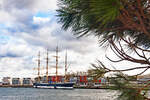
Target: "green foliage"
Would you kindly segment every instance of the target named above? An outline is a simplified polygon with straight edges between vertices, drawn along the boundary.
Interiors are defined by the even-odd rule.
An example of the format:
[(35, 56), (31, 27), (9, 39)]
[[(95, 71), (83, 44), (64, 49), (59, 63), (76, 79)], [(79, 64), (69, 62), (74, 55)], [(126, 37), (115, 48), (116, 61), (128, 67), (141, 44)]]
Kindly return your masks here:
[[(148, 92), (146, 90), (142, 90), (142, 94), (139, 87), (138, 89), (138, 87), (137, 84), (133, 83), (132, 82), (132, 81), (136, 81), (136, 76), (129, 76), (124, 74), (120, 72), (119, 71), (116, 75), (115, 73), (115, 77), (111, 78), (109, 78), (109, 81), (114, 85), (110, 88), (113, 90), (118, 90), (120, 94), (119, 94), (117, 99), (120, 100), (145, 100), (146, 96), (145, 98), (145, 94)], [(92, 64), (92, 65), (94, 69), (89, 70), (88, 72), (89, 76), (93, 76), (95, 80), (96, 79), (100, 77), (104, 77), (104, 73), (105, 75), (108, 71), (109, 73), (109, 69), (107, 69), (105, 65), (102, 62), (98, 61), (98, 65), (94, 64)]]
[(88, 70), (88, 75), (91, 76), (92, 76), (97, 79), (97, 78), (104, 77), (104, 73), (105, 75), (108, 71), (105, 66), (102, 62), (98, 60), (97, 63), (98, 64), (91, 64), (93, 68), (94, 69)]
[[(101, 37), (100, 43), (105, 44), (103, 43), (107, 43), (110, 38), (111, 38), (115, 41), (121, 38), (125, 38), (128, 36), (132, 38), (132, 40), (131, 38), (133, 44), (143, 46), (149, 48), (150, 46), (150, 40), (148, 36), (143, 33), (143, 31), (139, 31), (138, 29), (143, 29), (139, 27), (139, 28), (135, 29), (134, 27), (129, 29), (128, 28), (122, 29), (117, 29), (123, 26), (123, 23), (117, 18), (119, 17), (121, 13), (121, 9), (129, 10), (129, 6), (133, 6), (136, 8), (132, 11), (127, 12), (131, 15), (131, 17), (132, 21), (136, 27), (136, 23), (138, 26), (140, 22), (137, 17), (135, 13), (134, 13), (138, 4), (137, 3), (138, 0), (59, 0), (59, 9), (56, 11), (58, 12), (57, 17), (59, 18), (58, 21), (62, 24), (62, 28), (66, 30), (70, 28), (71, 28), (75, 35), (76, 35), (80, 36), (78, 37), (85, 36), (92, 34), (96, 36)], [(144, 100), (144, 96), (140, 93), (139, 94), (138, 89), (132, 87), (132, 85), (129, 80), (133, 79), (132, 77), (128, 78), (130, 77), (122, 75), (117, 75), (117, 79), (114, 80), (115, 86), (112, 88), (118, 90), (122, 93), (121, 94), (118, 99), (121, 100)], [(109, 71), (106, 67), (102, 65), (99, 68), (94, 65), (92, 65), (96, 67), (89, 73), (93, 75), (93, 76), (100, 77), (102, 76)], [(138, 15), (143, 19), (145, 26), (148, 26), (150, 19), (149, 15), (145, 18), (144, 19), (142, 15)], [(147, 4), (150, 1), (146, 0), (140, 0), (141, 1), (141, 7), (145, 8)], [(144, 11), (144, 15), (145, 14), (149, 13), (149, 11)], [(148, 27), (148, 31), (150, 34), (150, 31)], [(138, 8), (137, 13), (139, 10)], [(130, 22), (128, 19), (127, 22), (129, 21)]]
[[(144, 97), (140, 91), (139, 93), (139, 89), (134, 87), (135, 86), (131, 83), (130, 82), (131, 79), (132, 81), (131, 77), (128, 76), (123, 74), (117, 74), (115, 79), (113, 80), (114, 86), (113, 85), (112, 89), (117, 90), (119, 90), (120, 94), (118, 97), (118, 100), (145, 100), (145, 95)], [(144, 92), (146, 92), (145, 90)]]
[(96, 36), (98, 34), (103, 34), (103, 32), (108, 34), (110, 32), (106, 32), (104, 29), (104, 28), (109, 27), (119, 14), (119, 10), (121, 7), (119, 0), (59, 0), (59, 9), (57, 10), (58, 14), (57, 16), (59, 17), (59, 22), (62, 23), (64, 29), (72, 28), (73, 31), (80, 36), (87, 35), (91, 32), (94, 32)]
[(94, 69), (88, 70), (88, 75), (91, 76), (95, 77), (96, 79), (102, 77), (103, 77), (106, 72), (103, 68), (98, 68)]
[[(135, 6), (139, 5), (137, 4), (137, 0), (59, 0), (58, 3), (59, 8), (57, 11), (58, 23), (59, 21), (62, 25), (62, 28), (66, 30), (69, 28), (70, 28), (73, 30), (74, 34), (78, 36), (79, 37), (83, 36), (87, 36), (91, 34), (96, 36), (101, 37), (99, 42), (100, 42), (101, 45), (106, 44), (104, 43), (108, 44), (108, 39), (113, 37), (114, 41), (117, 41), (120, 37), (124, 37), (128, 36), (132, 37), (134, 41), (133, 42), (134, 44), (142, 46), (149, 48), (150, 46), (150, 40), (148, 36), (147, 36), (142, 32), (138, 30), (133, 27), (133, 29), (127, 29), (129, 28), (121, 29), (117, 29), (124, 26), (122, 22), (120, 21), (118, 17), (119, 17), (122, 11), (121, 10), (123, 9), (128, 10), (128, 6), (127, 5)], [(135, 10), (131, 11), (128, 11), (129, 14), (130, 12), (131, 19), (136, 23), (134, 24), (139, 24), (139, 20), (135, 14), (134, 15)], [(141, 5), (144, 9), (146, 7), (148, 0), (142, 0)], [(147, 26), (149, 22), (150, 18), (148, 14), (148, 16), (144, 22), (145, 26)], [(149, 12), (145, 11), (143, 12), (146, 14)], [(124, 21), (130, 22), (130, 20), (126, 20)], [(120, 35), (118, 36), (117, 34), (119, 33)]]

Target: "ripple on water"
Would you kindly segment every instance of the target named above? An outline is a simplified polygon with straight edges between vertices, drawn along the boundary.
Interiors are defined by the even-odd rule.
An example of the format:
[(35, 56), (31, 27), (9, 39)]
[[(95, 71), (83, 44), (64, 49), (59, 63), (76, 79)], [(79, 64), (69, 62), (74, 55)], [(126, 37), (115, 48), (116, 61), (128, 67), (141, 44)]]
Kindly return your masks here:
[(117, 94), (117, 91), (108, 90), (100, 89), (82, 89), (66, 90), (60, 90), (56, 89), (58, 90), (52, 89), (43, 89), (27, 88), (0, 88), (0, 100), (114, 100), (116, 98), (115, 94)]

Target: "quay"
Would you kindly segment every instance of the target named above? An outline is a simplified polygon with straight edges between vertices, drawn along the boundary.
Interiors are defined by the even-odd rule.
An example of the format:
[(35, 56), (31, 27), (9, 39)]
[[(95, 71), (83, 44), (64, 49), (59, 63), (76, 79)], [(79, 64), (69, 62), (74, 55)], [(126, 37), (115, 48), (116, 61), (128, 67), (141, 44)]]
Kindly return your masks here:
[[(111, 87), (105, 86), (74, 86), (75, 89), (109, 89)], [(33, 85), (0, 85), (0, 88), (33, 88)]]
[[(74, 88), (75, 89), (112, 89), (113, 85), (109, 85), (95, 86), (79, 86), (75, 85)], [(33, 88), (33, 85), (0, 85), (0, 88)], [(142, 84), (138, 84), (133, 86), (134, 88), (138, 88), (143, 87), (144, 83), (142, 86)], [(145, 88), (145, 90), (149, 90), (150, 87), (146, 87), (148, 88)]]
[(34, 86), (32, 85), (0, 85), (0, 88), (8, 87), (13, 88), (32, 88)]

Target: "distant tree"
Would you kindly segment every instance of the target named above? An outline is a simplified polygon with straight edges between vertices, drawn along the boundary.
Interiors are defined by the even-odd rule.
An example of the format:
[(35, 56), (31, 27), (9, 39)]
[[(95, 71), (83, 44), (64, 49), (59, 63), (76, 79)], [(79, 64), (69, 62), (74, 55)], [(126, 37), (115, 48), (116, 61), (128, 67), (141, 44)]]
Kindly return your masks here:
[[(79, 36), (80, 37), (84, 36), (93, 35), (99, 37), (99, 43), (104, 46), (109, 46), (119, 59), (120, 60), (113, 60), (106, 56), (110, 61), (115, 62), (127, 61), (137, 63), (143, 66), (136, 67), (127, 69), (118, 70), (116, 69), (110, 69), (104, 66), (100, 67), (100, 74), (102, 74), (113, 71), (117, 72), (121, 72), (133, 70), (138, 69), (142, 69), (144, 70), (136, 75), (140, 75), (142, 74), (150, 68), (150, 57), (145, 54), (150, 54), (150, 49), (149, 51), (150, 45), (150, 0), (59, 0), (59, 9), (57, 10), (58, 14), (58, 22), (62, 23), (62, 28), (66, 30), (69, 28), (71, 28), (75, 35)], [(124, 44), (138, 56), (138, 57), (131, 56), (126, 50), (127, 50), (123, 44)], [(139, 90), (141, 91), (143, 88)], [(137, 100), (136, 97), (135, 100)]]

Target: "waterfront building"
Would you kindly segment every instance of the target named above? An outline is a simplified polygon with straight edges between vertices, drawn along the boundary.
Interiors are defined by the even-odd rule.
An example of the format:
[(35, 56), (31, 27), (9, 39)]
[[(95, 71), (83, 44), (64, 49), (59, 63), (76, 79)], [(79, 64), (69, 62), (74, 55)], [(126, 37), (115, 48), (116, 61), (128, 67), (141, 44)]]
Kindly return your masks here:
[(23, 80), (22, 84), (25, 85), (32, 85), (32, 81), (31, 78), (23, 78)]
[[(55, 83), (56, 81), (56, 76), (48, 76), (48, 82), (51, 83)], [(47, 76), (42, 76), (44, 77), (40, 77), (40, 83), (46, 83), (47, 81)], [(64, 76), (59, 76), (61, 75), (57, 76), (57, 82), (62, 83), (60, 82), (64, 82)], [(35, 81), (36, 82), (38, 82), (38, 78), (36, 76)]]
[(69, 81), (75, 83), (77, 82), (77, 77), (70, 77)]
[[(70, 75), (70, 77), (68, 74), (67, 81), (66, 82), (70, 82), (74, 83), (78, 86), (85, 87), (93, 87), (91, 86), (99, 87), (105, 85), (107, 84), (105, 83), (109, 83), (108, 82), (106, 78), (102, 78), (94, 79), (94, 77), (85, 75), (75, 75), (77, 76), (73, 75), (75, 76)], [(61, 83), (65, 82), (65, 77), (66, 76), (57, 76), (57, 83)], [(48, 76), (48, 82), (51, 83), (55, 83), (56, 81), (56, 76)], [(47, 81), (46, 76), (42, 76), (44, 77), (40, 77), (40, 82), (42, 83), (46, 83)], [(36, 82), (38, 82), (38, 78), (36, 76), (35, 81)]]
[(150, 74), (145, 74), (147, 75), (141, 75), (137, 77), (137, 83), (140, 84), (146, 84), (150, 79)]
[(106, 79), (102, 78), (98, 78), (98, 79), (94, 81), (94, 86), (101, 86), (105, 84), (106, 84)]
[(3, 85), (10, 85), (11, 83), (11, 78), (9, 77), (3, 77), (2, 82)]
[(21, 85), (21, 83), (20, 78), (12, 78), (12, 85)]
[(87, 80), (87, 76), (80, 76), (79, 75), (80, 79), (79, 83), (80, 81), (79, 85), (82, 86), (87, 86), (88, 81)]

